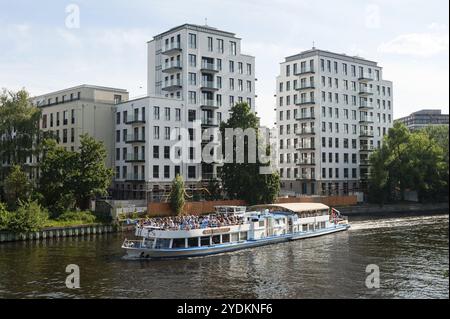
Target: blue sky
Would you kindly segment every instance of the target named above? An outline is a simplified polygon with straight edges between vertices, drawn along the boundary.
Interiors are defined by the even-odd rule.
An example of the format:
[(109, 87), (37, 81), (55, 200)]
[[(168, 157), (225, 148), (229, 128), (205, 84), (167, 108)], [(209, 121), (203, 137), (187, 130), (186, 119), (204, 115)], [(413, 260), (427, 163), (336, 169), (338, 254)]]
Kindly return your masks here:
[[(208, 25), (236, 33), (242, 40), (243, 52), (256, 56), (257, 94), (257, 110), (262, 119), (262, 124), (272, 126), (275, 118), (274, 109), (275, 78), (279, 72), (279, 64), (285, 57), (310, 48), (314, 40), (316, 48), (360, 56), (378, 61), (384, 69), (384, 78), (394, 81), (394, 118), (422, 108), (439, 108), (448, 114), (449, 98), (449, 4), (447, 0), (375, 0), (371, 1), (351, 0), (332, 1), (318, 0), (227, 0), (155, 1), (149, 0), (111, 1), (50, 1), (0, 0), (0, 87), (16, 90), (24, 87), (34, 95), (84, 83), (127, 88), (133, 97), (146, 94), (146, 43), (154, 35), (180, 24), (187, 23), (204, 24), (207, 17)], [(80, 12), (80, 28), (68, 28), (66, 8), (71, 4), (78, 5)]]

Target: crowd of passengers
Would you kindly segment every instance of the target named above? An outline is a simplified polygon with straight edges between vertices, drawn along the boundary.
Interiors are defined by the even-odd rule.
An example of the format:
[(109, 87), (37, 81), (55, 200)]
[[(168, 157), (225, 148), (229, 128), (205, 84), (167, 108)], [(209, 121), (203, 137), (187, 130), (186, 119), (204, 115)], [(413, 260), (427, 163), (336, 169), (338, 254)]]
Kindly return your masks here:
[(219, 215), (197, 216), (190, 215), (190, 216), (163, 217), (159, 218), (148, 218), (139, 222), (140, 227), (144, 226), (148, 226), (157, 227), (162, 229), (173, 230), (188, 230), (215, 227), (229, 226), (243, 224), (244, 220), (242, 217), (238, 216), (230, 215), (231, 216)]

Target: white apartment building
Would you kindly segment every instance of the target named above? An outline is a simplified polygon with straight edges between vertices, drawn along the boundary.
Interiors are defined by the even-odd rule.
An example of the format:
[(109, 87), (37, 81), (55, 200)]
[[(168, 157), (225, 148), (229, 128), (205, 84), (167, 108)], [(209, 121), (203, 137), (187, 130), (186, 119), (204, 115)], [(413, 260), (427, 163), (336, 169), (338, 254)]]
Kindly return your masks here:
[(357, 57), (314, 49), (288, 57), (280, 64), (280, 74), (277, 78), (276, 99), (276, 126), (278, 130), (279, 159), (278, 164), (282, 185), (282, 194), (341, 194), (364, 189), (369, 171), (368, 158), (373, 149), (380, 146), (383, 137), (393, 124), (393, 99), (392, 82), (383, 79), (383, 70), (376, 62)]
[(129, 99), (129, 93), (124, 89), (106, 87), (90, 85), (82, 85), (57, 91), (34, 97), (30, 100), (33, 104), (40, 108), (42, 113), (40, 127), (44, 131), (53, 133), (59, 144), (68, 150), (77, 151), (80, 146), (80, 135), (87, 133), (97, 140), (103, 142), (108, 154), (106, 164), (111, 168), (113, 163), (114, 135), (114, 127), (115, 105)]
[[(200, 136), (204, 129), (218, 129), (220, 122), (228, 120), (230, 108), (236, 103), (247, 102), (255, 111), (255, 58), (241, 53), (241, 39), (236, 37), (234, 33), (226, 32), (207, 26), (184, 24), (157, 35), (148, 44), (148, 97), (117, 105), (115, 160), (116, 175), (114, 188), (116, 196), (120, 198), (144, 198), (147, 192), (156, 198), (159, 193), (169, 189), (172, 181), (176, 174), (181, 174), (189, 186), (194, 187), (217, 177), (217, 164), (207, 164), (198, 159), (195, 155), (201, 153), (202, 142), (192, 145), (192, 140)], [(190, 138), (186, 140), (182, 149), (189, 153), (189, 161), (175, 163), (167, 157), (171, 147), (179, 141), (169, 139), (169, 135), (178, 136), (177, 131), (188, 130)], [(128, 134), (132, 134), (131, 140), (125, 140)], [(194, 163), (190, 160), (195, 157)]]

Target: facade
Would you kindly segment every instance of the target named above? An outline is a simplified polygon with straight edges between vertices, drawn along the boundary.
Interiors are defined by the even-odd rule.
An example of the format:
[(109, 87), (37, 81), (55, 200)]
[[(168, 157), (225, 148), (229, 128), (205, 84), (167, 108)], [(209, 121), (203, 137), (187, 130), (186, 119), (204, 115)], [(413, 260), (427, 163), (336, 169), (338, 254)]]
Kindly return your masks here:
[(277, 78), (276, 101), (276, 126), (278, 130), (279, 171), (282, 182), (282, 193), (311, 195), (318, 194), (338, 194), (356, 191), (364, 187), (369, 172), (368, 157), (375, 147), (379, 147), (382, 139), (393, 124), (393, 99), (392, 82), (383, 79), (382, 68), (375, 62), (360, 58), (314, 49), (285, 58), (280, 67), (280, 74)]
[[(148, 97), (117, 105), (115, 159), (116, 176), (114, 188), (119, 198), (143, 198), (147, 193), (155, 200), (167, 193), (174, 177), (179, 173), (192, 188), (217, 178), (217, 164), (202, 162), (200, 154), (203, 142), (218, 141), (214, 138), (201, 141), (202, 132), (207, 129), (211, 131), (218, 130), (220, 122), (228, 120), (230, 108), (237, 102), (247, 102), (255, 111), (255, 58), (241, 53), (241, 40), (232, 33), (223, 31), (207, 26), (185, 24), (155, 36), (148, 44)], [(167, 154), (176, 142), (185, 154), (177, 154), (185, 160), (176, 163)], [(135, 141), (126, 141), (123, 136), (131, 133), (145, 136)], [(187, 132), (188, 138), (178, 140), (179, 133)], [(170, 135), (176, 136), (171, 140)]]
[(418, 130), (431, 125), (449, 125), (449, 114), (442, 114), (441, 110), (437, 109), (425, 109), (413, 113), (408, 116), (400, 118), (396, 120), (403, 123), (411, 130)]
[(129, 96), (128, 90), (105, 87), (89, 85), (81, 85), (76, 87), (66, 89), (38, 96), (32, 98), (32, 103), (41, 109), (42, 115), (40, 126), (43, 131), (53, 132), (60, 144), (68, 150), (77, 151), (80, 146), (80, 135), (87, 133), (95, 139), (104, 143), (108, 156), (106, 163), (109, 167), (112, 167), (113, 160), (112, 156), (114, 147), (114, 123), (115, 105), (123, 101), (128, 100)]

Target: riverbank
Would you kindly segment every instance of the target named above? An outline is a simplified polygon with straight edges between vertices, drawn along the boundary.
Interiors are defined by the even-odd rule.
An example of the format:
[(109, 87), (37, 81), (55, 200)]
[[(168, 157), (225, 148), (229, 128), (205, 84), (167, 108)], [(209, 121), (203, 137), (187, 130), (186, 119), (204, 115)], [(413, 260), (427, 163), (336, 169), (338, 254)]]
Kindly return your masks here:
[(351, 216), (388, 216), (391, 214), (403, 214), (407, 215), (423, 213), (449, 213), (449, 206), (448, 202), (446, 203), (433, 203), (429, 204), (413, 203), (408, 203), (388, 204), (383, 206), (371, 204), (356, 205), (354, 206), (338, 207), (339, 211), (344, 215)]
[(62, 227), (58, 227), (46, 228), (39, 231), (26, 233), (17, 233), (4, 231), (0, 231), (0, 243), (5, 242), (48, 239), (52, 238), (69, 237), (82, 236), (87, 235), (109, 233), (116, 232), (119, 228), (113, 225), (109, 224), (92, 224), (88, 225), (68, 226)]

